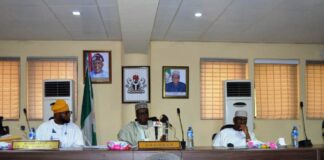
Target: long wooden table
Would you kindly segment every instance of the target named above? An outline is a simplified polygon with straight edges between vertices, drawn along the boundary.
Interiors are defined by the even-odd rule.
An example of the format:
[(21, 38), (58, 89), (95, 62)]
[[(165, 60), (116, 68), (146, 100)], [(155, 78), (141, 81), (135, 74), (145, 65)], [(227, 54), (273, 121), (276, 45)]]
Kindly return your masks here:
[(115, 151), (87, 149), (79, 150), (70, 150), (48, 151), (22, 150), (18, 150), (0, 151), (0, 160), (141, 160), (146, 159), (151, 160), (156, 159), (163, 160), (167, 160), (167, 158), (175, 159), (192, 160), (264, 160), (324, 160), (324, 150), (323, 145), (319, 145), (309, 148), (286, 148), (273, 150), (269, 149), (230, 149), (207, 147), (196, 147), (190, 150), (159, 150), (141, 151), (137, 150), (125, 151)]

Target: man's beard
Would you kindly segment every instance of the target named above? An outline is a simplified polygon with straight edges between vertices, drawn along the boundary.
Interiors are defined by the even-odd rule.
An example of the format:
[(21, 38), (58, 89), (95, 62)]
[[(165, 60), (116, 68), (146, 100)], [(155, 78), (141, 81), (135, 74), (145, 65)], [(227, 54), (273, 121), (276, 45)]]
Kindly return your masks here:
[(70, 118), (68, 119), (63, 118), (65, 117), (61, 117), (61, 121), (65, 124), (66, 124), (70, 122)]

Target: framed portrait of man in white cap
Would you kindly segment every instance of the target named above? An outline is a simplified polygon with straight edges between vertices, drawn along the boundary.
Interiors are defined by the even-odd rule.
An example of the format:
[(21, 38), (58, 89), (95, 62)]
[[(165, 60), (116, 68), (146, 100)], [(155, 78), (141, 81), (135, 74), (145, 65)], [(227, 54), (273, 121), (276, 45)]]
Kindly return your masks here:
[(162, 71), (162, 77), (163, 81), (162, 86), (162, 97), (165, 98), (188, 98), (189, 96), (189, 67), (185, 66), (163, 66)]
[(86, 68), (88, 68), (88, 70), (92, 83), (111, 83), (112, 78), (111, 71), (111, 51), (84, 51), (84, 74), (85, 76)]

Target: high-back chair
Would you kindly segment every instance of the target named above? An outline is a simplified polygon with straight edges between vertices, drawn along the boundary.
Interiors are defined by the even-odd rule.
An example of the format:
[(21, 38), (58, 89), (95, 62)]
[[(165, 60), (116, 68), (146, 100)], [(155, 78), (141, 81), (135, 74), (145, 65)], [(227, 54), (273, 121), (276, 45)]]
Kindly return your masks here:
[[(226, 128), (232, 128), (235, 126), (232, 124), (225, 124), (227, 125), (223, 125), (220, 129), (220, 131), (221, 131)], [(213, 134), (212, 137), (212, 142), (217, 134), (217, 132)]]

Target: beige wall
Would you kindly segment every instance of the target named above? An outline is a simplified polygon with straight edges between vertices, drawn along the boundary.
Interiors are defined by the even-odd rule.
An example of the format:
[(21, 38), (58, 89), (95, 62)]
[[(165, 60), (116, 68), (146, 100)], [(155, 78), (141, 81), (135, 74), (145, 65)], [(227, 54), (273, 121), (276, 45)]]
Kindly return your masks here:
[[(204, 57), (217, 58), (239, 58), (248, 59), (249, 67), (249, 77), (253, 81), (253, 59), (258, 58), (299, 59), (301, 63), (300, 68), (302, 77), (304, 76), (305, 59), (321, 59), (320, 55), (320, 51), (324, 49), (324, 45), (307, 45), (285, 44), (259, 44), (237, 43), (204, 43), (160, 42), (153, 42), (151, 45), (151, 81), (153, 94), (152, 95), (152, 112), (158, 115), (164, 113), (170, 116), (171, 122), (175, 124), (176, 128), (180, 127), (176, 115), (176, 108), (180, 106), (182, 113), (182, 119), (185, 128), (192, 124), (195, 135), (195, 145), (211, 145), (211, 135), (218, 130), (223, 125), (223, 120), (200, 120), (200, 83), (199, 83), (200, 58)], [(190, 73), (189, 78), (190, 88), (189, 99), (162, 99), (161, 91), (162, 75), (162, 66), (189, 66)], [(266, 141), (275, 140), (279, 137), (285, 137), (287, 143), (290, 143), (290, 132), (293, 124), (295, 124), (301, 127), (301, 121), (297, 120), (255, 120), (255, 133), (260, 140)], [(307, 124), (308, 136), (314, 144), (324, 143), (321, 136), (321, 120), (307, 120)], [(300, 99), (304, 101), (305, 95), (304, 78), (301, 79), (301, 90)], [(178, 134), (180, 131), (178, 128)]]
[[(78, 58), (78, 113), (78, 119), (76, 123), (79, 124), (83, 93), (83, 54), (83, 50), (112, 50), (112, 84), (97, 84), (93, 85), (95, 106), (95, 110), (97, 121), (97, 130), (98, 140), (102, 145), (108, 140), (116, 138), (116, 134), (120, 128), (122, 120), (121, 99), (121, 70), (120, 68), (122, 60), (122, 47), (120, 42), (113, 42), (95, 41), (91, 42), (83, 41), (0, 41), (0, 57), (13, 56), (19, 56), (21, 59), (21, 92), (20, 107), (21, 105), (20, 120), (18, 121), (14, 121), (4, 122), (4, 125), (9, 125), (12, 132), (10, 133), (17, 135), (23, 135), (23, 133), (19, 131), (19, 125), (26, 125), (24, 116), (22, 110), (27, 104), (27, 84), (26, 69), (27, 65), (26, 61), (26, 57), (32, 56), (43, 57), (53, 57), (74, 56)], [(30, 126), (37, 127), (41, 122), (39, 121), (32, 121)]]
[[(181, 132), (176, 112), (177, 107), (181, 108), (182, 120), (184, 124), (185, 130), (189, 125), (193, 125), (195, 136), (195, 144), (199, 146), (206, 146), (211, 145), (211, 135), (220, 128), (223, 122), (222, 120), (200, 120), (200, 101), (199, 62), (200, 58), (241, 58), (249, 60), (249, 77), (253, 80), (253, 59), (261, 58), (299, 59), (301, 73), (300, 86), (301, 90), (300, 99), (305, 101), (304, 73), (305, 59), (321, 59), (320, 55), (320, 51), (324, 49), (324, 45), (281, 44), (259, 44), (237, 43), (201, 43), (179, 42), (152, 42), (150, 48), (150, 53), (146, 54), (140, 53), (132, 53), (124, 54), (121, 42), (93, 41), (0, 41), (0, 57), (13, 56), (21, 56), (21, 99), (20, 103), (21, 109), (27, 105), (26, 98), (27, 89), (26, 76), (26, 57), (31, 56), (74, 56), (78, 57), (78, 106), (79, 108), (78, 117), (80, 117), (80, 108), (82, 101), (83, 92), (82, 55), (83, 50), (112, 50), (112, 84), (94, 84), (95, 106), (98, 140), (100, 144), (105, 144), (107, 140), (115, 139), (119, 129), (135, 117), (133, 104), (121, 104), (121, 66), (151, 65), (151, 97), (150, 112), (152, 116), (168, 115), (171, 123), (177, 128), (177, 134), (180, 139)], [(189, 66), (190, 93), (188, 99), (163, 99), (161, 90), (162, 88), (162, 66)], [(286, 142), (290, 143), (290, 131), (293, 124), (301, 125), (301, 120), (255, 120), (255, 131), (258, 138), (264, 141), (274, 140), (280, 137), (286, 137)], [(308, 135), (314, 144), (324, 143), (321, 136), (321, 120), (307, 120), (307, 125)], [(10, 125), (13, 134), (22, 134), (19, 130), (19, 125), (25, 125), (23, 113), (19, 121), (5, 121), (3, 125)], [(32, 126), (37, 127), (41, 122), (32, 122)]]

